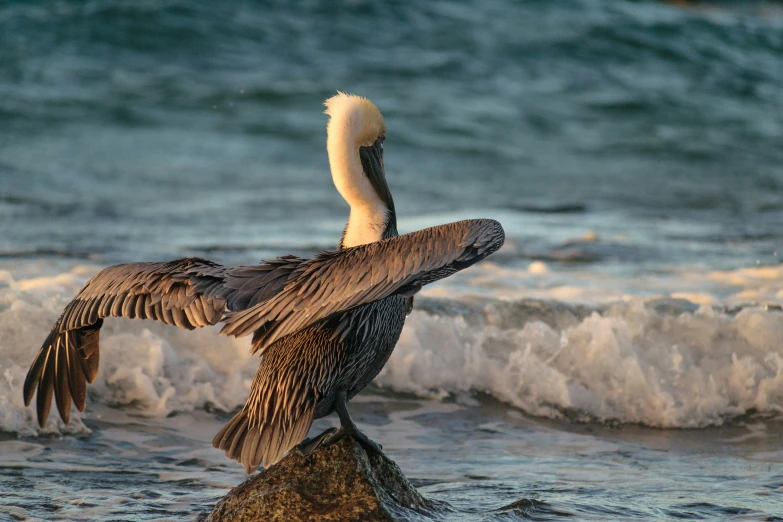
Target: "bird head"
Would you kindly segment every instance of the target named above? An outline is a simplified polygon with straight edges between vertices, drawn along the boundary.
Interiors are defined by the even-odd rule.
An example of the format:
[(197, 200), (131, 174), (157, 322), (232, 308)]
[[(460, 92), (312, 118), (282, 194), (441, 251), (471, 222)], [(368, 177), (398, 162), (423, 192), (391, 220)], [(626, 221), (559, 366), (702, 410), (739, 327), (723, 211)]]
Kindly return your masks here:
[[(368, 232), (359, 234), (359, 228), (353, 227), (361, 237), (350, 240), (359, 244), (378, 240), (377, 231), (387, 226), (394, 215), (394, 202), (385, 177), (384, 157), (385, 123), (383, 117), (377, 107), (369, 100), (359, 96), (339, 92), (325, 101), (326, 113), (329, 117), (327, 128), (327, 148), (333, 180), (336, 188), (351, 207), (353, 219), (361, 219), (369, 222), (362, 229)], [(353, 218), (354, 213), (362, 218)]]

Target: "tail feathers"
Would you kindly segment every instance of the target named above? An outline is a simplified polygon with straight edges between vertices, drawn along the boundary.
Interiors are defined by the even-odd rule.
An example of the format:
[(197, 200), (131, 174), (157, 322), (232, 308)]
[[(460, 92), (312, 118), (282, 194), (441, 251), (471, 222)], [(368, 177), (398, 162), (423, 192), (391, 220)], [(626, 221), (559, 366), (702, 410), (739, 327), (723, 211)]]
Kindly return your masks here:
[(102, 325), (102, 319), (93, 325), (71, 331), (60, 331), (58, 322), (47, 338), (31, 366), (24, 383), (24, 400), (26, 405), (30, 404), (34, 392), (37, 388), (36, 406), (38, 422), (41, 427), (45, 425), (51, 406), (53, 392), (58, 412), (66, 425), (70, 418), (70, 405), (72, 400), (79, 411), (84, 411), (86, 403), (86, 385), (93, 382), (97, 375), (99, 360), (99, 332)]
[(278, 462), (290, 450), (304, 439), (312, 423), (313, 417), (312, 409), (307, 410), (289, 426), (284, 426), (277, 422), (259, 425), (251, 421), (247, 409), (243, 408), (217, 433), (212, 443), (214, 447), (224, 451), (227, 457), (235, 460), (243, 465), (247, 474), (251, 474), (261, 464), (267, 468)]

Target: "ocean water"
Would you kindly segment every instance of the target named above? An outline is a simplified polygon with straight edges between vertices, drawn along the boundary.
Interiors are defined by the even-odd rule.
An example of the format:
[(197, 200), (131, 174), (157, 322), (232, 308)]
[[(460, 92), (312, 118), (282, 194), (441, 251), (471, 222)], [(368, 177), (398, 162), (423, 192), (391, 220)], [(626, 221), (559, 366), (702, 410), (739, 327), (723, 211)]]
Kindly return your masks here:
[[(783, 520), (783, 126), (783, 9), (779, 2), (662, 2), (539, 1), (271, 3), (246, 1), (116, 0), (90, 2), (42, 1), (0, 4), (0, 520), (194, 520), (245, 477), (242, 469), (210, 446), (215, 432), (246, 399), (257, 363), (246, 340), (224, 339), (213, 328), (190, 332), (150, 322), (111, 320), (103, 328), (100, 376), (89, 391), (87, 409), (64, 426), (54, 413), (43, 430), (22, 402), (21, 386), (29, 364), (61, 310), (89, 278), (107, 264), (198, 255), (232, 265), (286, 254), (309, 255), (337, 244), (348, 213), (328, 174), (322, 101), (339, 89), (370, 97), (387, 120), (386, 166), (402, 232), (473, 216), (499, 219), (508, 233), (505, 247), (489, 259), (420, 293), (395, 352), (383, 372), (350, 406), (356, 420), (426, 495), (457, 507), (448, 521), (712, 519)], [(313, 431), (337, 423), (324, 418)]]

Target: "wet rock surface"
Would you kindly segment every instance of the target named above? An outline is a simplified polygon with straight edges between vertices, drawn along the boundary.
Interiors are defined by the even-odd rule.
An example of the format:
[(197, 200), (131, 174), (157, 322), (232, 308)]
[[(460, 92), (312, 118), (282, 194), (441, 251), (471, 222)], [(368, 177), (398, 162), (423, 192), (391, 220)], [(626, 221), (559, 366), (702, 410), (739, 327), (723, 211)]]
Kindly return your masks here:
[(353, 439), (347, 437), (328, 447), (321, 448), (306, 458), (294, 452), (269, 469), (260, 472), (232, 490), (219, 502), (207, 518), (207, 522), (275, 521), (296, 522), (338, 521), (343, 522), (387, 522), (447, 520), (452, 508), (443, 502), (429, 500), (420, 495), (404, 476), (397, 465), (381, 453), (366, 449)]

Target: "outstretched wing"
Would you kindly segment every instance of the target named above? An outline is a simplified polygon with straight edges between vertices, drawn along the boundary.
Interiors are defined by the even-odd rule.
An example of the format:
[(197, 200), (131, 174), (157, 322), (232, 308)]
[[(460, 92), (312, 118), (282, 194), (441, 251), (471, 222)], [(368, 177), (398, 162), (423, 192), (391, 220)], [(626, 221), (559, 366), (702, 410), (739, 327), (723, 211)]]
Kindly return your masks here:
[(221, 320), (225, 310), (240, 310), (269, 298), (284, 288), (286, 280), (304, 260), (290, 256), (259, 265), (230, 268), (199, 258), (191, 258), (159, 263), (135, 263), (108, 267), (93, 277), (67, 306), (53, 328), (31, 366), (24, 383), (24, 401), (28, 406), (37, 387), (37, 412), (39, 425), (43, 426), (48, 415), (53, 392), (61, 418), (68, 423), (71, 399), (80, 411), (84, 410), (86, 398), (86, 384), (93, 382), (97, 374), (99, 358), (99, 332), (105, 317), (120, 317), (156, 320), (188, 329), (192, 329), (215, 324)]
[(485, 219), (456, 222), (431, 228), (373, 243), (322, 254), (312, 260), (302, 263), (291, 276), (284, 289), (272, 298), (241, 311), (227, 314), (221, 333), (240, 337), (254, 332), (254, 351), (263, 351), (277, 340), (331, 315), (396, 294), (412, 295), (425, 285), (446, 277), (477, 262), (498, 250), (504, 242), (504, 231), (497, 221)]

